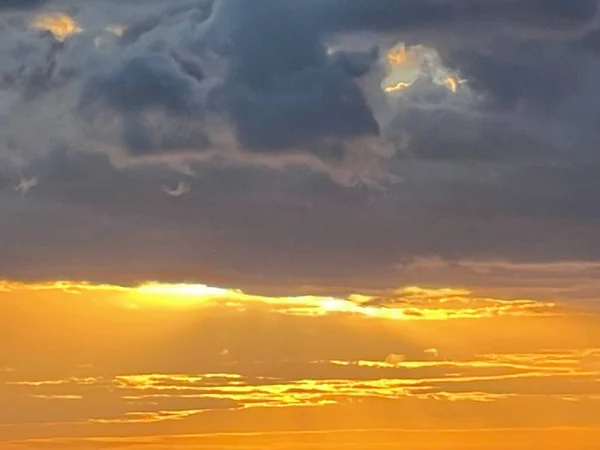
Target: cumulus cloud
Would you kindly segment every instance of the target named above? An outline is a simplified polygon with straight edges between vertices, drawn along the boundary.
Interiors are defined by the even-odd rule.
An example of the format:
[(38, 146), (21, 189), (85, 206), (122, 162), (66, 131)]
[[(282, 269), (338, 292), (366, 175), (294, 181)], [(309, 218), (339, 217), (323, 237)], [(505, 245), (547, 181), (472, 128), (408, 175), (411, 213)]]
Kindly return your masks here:
[[(260, 155), (325, 171), (341, 164), (345, 170), (361, 171), (383, 155), (364, 144), (361, 159), (354, 158), (348, 143), (362, 137), (385, 138), (404, 148), (398, 136), (410, 136), (410, 153), (432, 157), (467, 157), (483, 146), (475, 157), (485, 160), (522, 152), (515, 150), (501, 151), (501, 147), (521, 148), (556, 147), (556, 139), (540, 135), (547, 124), (538, 113), (553, 105), (568, 105), (583, 117), (591, 106), (575, 103), (582, 71), (594, 69), (578, 38), (557, 39), (558, 34), (515, 38), (503, 30), (507, 24), (529, 30), (560, 24), (561, 30), (575, 34), (593, 22), (597, 7), (596, 1), (507, 2), (503, 1), (370, 3), (361, 1), (293, 2), (266, 0), (251, 4), (237, 0), (182, 2), (164, 8), (150, 1), (145, 8), (113, 5), (116, 12), (92, 21), (91, 15), (98, 6), (75, 6), (57, 0), (32, 14), (29, 10), (4, 23), (3, 77), (7, 92), (23, 96), (35, 105), (35, 112), (21, 101), (5, 146), (19, 147), (21, 152), (38, 153), (43, 143), (24, 136), (23, 127), (36, 121), (49, 121), (46, 104), (60, 102), (62, 121), (51, 128), (69, 129), (65, 144), (76, 147), (121, 149), (131, 158), (169, 154), (168, 159), (182, 158), (254, 160)], [(445, 63), (466, 79), (470, 88), (468, 97), (444, 93), (423, 80), (399, 98), (386, 99), (375, 92), (382, 87), (372, 78), (364, 84), (357, 80), (384, 63), (391, 38), (417, 44), (419, 39), (438, 50)], [(362, 52), (350, 47), (329, 51), (330, 43), (365, 30), (371, 31), (370, 48)], [(38, 18), (60, 8), (73, 14), (71, 27)], [(466, 34), (469, 25), (491, 24), (477, 44)], [(507, 144), (488, 150), (484, 144), (503, 137)], [(37, 27), (47, 27), (48, 33), (27, 28), (36, 16)], [(584, 137), (590, 144), (596, 132), (589, 130)], [(50, 130), (41, 138), (57, 139)], [(106, 45), (106, 34), (113, 34), (113, 40)], [(385, 169), (369, 176), (381, 176)], [(20, 46), (28, 51), (15, 53)]]
[[(12, 117), (6, 124), (5, 153), (14, 148), (27, 159), (44, 152), (48, 141), (59, 141), (71, 148), (118, 153), (127, 159), (161, 155), (155, 162), (216, 159), (243, 164), (274, 165), (299, 164), (327, 172), (332, 165), (354, 173), (363, 169), (355, 166), (357, 158), (347, 158), (349, 142), (366, 135), (377, 139), (379, 127), (362, 91), (353, 78), (367, 72), (376, 55), (339, 54), (333, 59), (329, 58), (322, 33), (290, 14), (289, 7), (280, 2), (264, 1), (249, 9), (244, 2), (224, 1), (182, 2), (165, 8), (151, 2), (133, 14), (131, 5), (117, 6), (110, 16), (96, 4), (72, 6), (67, 2), (52, 1), (48, 6), (12, 16), (1, 27), (3, 38), (3, 85), (5, 93), (21, 98), (11, 107)], [(36, 123), (45, 123), (48, 130), (33, 139), (24, 130)], [(367, 146), (362, 151), (367, 157), (362, 166), (380, 157)], [(252, 154), (267, 155), (267, 163)], [(277, 38), (283, 31), (289, 36), (283, 40)], [(90, 19), (95, 11), (98, 19)]]

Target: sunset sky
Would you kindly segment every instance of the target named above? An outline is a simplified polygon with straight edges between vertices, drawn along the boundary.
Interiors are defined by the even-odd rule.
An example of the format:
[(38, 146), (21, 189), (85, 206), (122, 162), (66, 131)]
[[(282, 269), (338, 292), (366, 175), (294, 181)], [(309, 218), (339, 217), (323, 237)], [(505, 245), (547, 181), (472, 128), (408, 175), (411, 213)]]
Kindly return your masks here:
[(288, 450), (584, 450), (600, 449), (600, 13), (596, 0), (0, 0), (0, 450), (88, 449), (177, 450), (207, 449)]

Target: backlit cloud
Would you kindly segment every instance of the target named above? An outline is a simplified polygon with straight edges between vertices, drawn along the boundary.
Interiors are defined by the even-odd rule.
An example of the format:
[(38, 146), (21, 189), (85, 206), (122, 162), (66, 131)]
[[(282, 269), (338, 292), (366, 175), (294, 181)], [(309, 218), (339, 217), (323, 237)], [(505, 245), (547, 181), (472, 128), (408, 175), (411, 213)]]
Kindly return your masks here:
[[(563, 314), (554, 303), (531, 300), (511, 300), (477, 297), (467, 290), (449, 289), (426, 289), (411, 287), (371, 296), (356, 294), (343, 298), (310, 295), (290, 297), (279, 297), (249, 294), (239, 290), (226, 289), (200, 285), (185, 284), (175, 285), (151, 283), (132, 288), (84, 283), (57, 282), (31, 285), (6, 282), (0, 284), (2, 292), (25, 295), (30, 291), (45, 291), (75, 295), (90, 293), (107, 297), (113, 295), (116, 301), (124, 307), (200, 308), (221, 306), (241, 311), (254, 307), (264, 308), (279, 313), (302, 316), (355, 315), (387, 320), (432, 320), (473, 319), (506, 316), (551, 316)], [(431, 348), (427, 353), (437, 353)]]
[(40, 15), (34, 18), (30, 25), (33, 28), (48, 31), (58, 40), (62, 42), (71, 35), (81, 32), (82, 30), (78, 24), (69, 16), (63, 13), (56, 13), (54, 14)]

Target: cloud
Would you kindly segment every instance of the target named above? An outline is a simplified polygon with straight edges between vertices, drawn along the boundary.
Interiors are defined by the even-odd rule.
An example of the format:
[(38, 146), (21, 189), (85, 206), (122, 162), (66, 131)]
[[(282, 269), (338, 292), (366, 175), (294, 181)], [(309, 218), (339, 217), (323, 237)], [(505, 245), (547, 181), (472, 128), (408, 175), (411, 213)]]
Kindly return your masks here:
[[(381, 104), (371, 102), (376, 85), (362, 86), (354, 80), (378, 65), (378, 51), (338, 50), (329, 58), (326, 43), (340, 31), (350, 34), (366, 29), (404, 34), (429, 32), (440, 24), (446, 27), (427, 38), (444, 56), (444, 60), (469, 80), (471, 88), (507, 106), (526, 97), (543, 107), (545, 102), (561, 100), (560, 90), (573, 92), (582, 57), (568, 53), (570, 41), (560, 42), (534, 38), (509, 40), (504, 49), (467, 44), (462, 39), (467, 23), (489, 22), (522, 26), (547, 26), (557, 21), (574, 30), (592, 21), (598, 4), (585, 0), (570, 3), (529, 1), (515, 5), (511, 2), (405, 2), (395, 5), (376, 5), (358, 0), (351, 2), (285, 2), (263, 0), (252, 8), (237, 0), (220, 0), (211, 9), (209, 1), (194, 5), (183, 2), (168, 8), (158, 8), (132, 22), (127, 6), (120, 10), (127, 21), (119, 43), (112, 45), (109, 53), (88, 48), (85, 54), (74, 49), (97, 41), (99, 30), (114, 29), (115, 24), (84, 25), (86, 7), (79, 8), (84, 33), (73, 35), (62, 45), (51, 44), (47, 36), (26, 35), (18, 27), (8, 26), (17, 40), (25, 39), (38, 60), (26, 63), (28, 76), (19, 75), (20, 82), (53, 89), (67, 82), (76, 93), (83, 82), (80, 104), (107, 119), (113, 109), (120, 114), (120, 139), (110, 145), (123, 145), (134, 155), (159, 153), (164, 151), (203, 150), (220, 146), (208, 134), (205, 113), (230, 120), (241, 147), (250, 152), (266, 153), (297, 152), (334, 162), (346, 157), (346, 140), (362, 136), (377, 137), (382, 127)], [(486, 117), (475, 102), (464, 103), (461, 110), (453, 111), (454, 100), (439, 99), (433, 104), (429, 94), (424, 101), (401, 101), (394, 114), (416, 144), (428, 134), (405, 121), (424, 108), (435, 108), (437, 114), (426, 116), (425, 131), (442, 115), (454, 114), (464, 129), (492, 121), (493, 133), (501, 126), (499, 117)], [(100, 142), (115, 133), (113, 126), (103, 120), (92, 123)], [(452, 143), (449, 130), (442, 131), (435, 145), (438, 149)], [(159, 108), (164, 114), (147, 123), (146, 112)], [(516, 142), (526, 134), (511, 124)], [(185, 119), (188, 123), (183, 129), (170, 122)], [(461, 139), (455, 146), (477, 145)], [(139, 80), (129, 89), (126, 79)], [(277, 39), (282, 29), (288, 38)], [(454, 35), (462, 38), (458, 42), (447, 38)], [(566, 58), (574, 64), (557, 64)], [(193, 33), (181, 34), (185, 27)], [(486, 137), (476, 136), (480, 144)]]
[[(28, 45), (28, 61), (14, 57), (2, 67), (7, 90), (27, 96), (36, 106), (33, 119), (24, 113), (17, 114), (11, 121), (6, 147), (16, 147), (29, 158), (41, 151), (39, 143), (30, 141), (21, 129), (34, 121), (49, 122), (48, 111), (41, 111), (52, 99), (62, 105), (60, 129), (70, 131), (60, 139), (68, 148), (86, 148), (106, 151), (107, 147), (124, 151), (130, 159), (166, 153), (168, 162), (174, 158), (195, 159), (195, 153), (211, 152), (199, 159), (252, 160), (246, 153), (291, 154), (300, 156), (281, 160), (283, 165), (300, 163), (316, 170), (326, 170), (346, 158), (346, 141), (366, 135), (377, 138), (379, 128), (362, 92), (353, 80), (358, 66), (365, 73), (374, 57), (352, 54), (333, 62), (327, 57), (325, 44), (319, 32), (308, 29), (276, 2), (262, 2), (258, 5), (267, 15), (246, 8), (243, 2), (224, 1), (216, 3), (211, 15), (210, 1), (193, 4), (183, 2), (168, 8), (148, 8), (144, 17), (131, 20), (131, 7), (117, 8), (110, 18), (100, 16), (90, 24), (92, 5), (71, 9), (73, 16), (62, 13), (37, 13), (32, 26), (49, 30), (47, 34), (21, 29), (30, 23), (25, 15), (20, 24), (8, 24), (3, 30), (13, 39), (5, 39), (5, 56), (10, 57), (17, 45)], [(278, 14), (280, 26), (297, 37), (283, 41), (259, 34), (266, 32), (276, 35), (278, 30), (263, 26), (262, 21)], [(313, 53), (301, 56), (306, 43)], [(222, 40), (229, 43), (227, 53), (223, 49)], [(272, 42), (270, 50), (264, 45)], [(53, 139), (48, 135), (39, 138)]]
[(395, 365), (400, 363), (404, 361), (406, 357), (403, 355), (398, 354), (394, 354), (392, 353), (386, 357), (385, 362), (388, 364)]
[(19, 192), (23, 195), (26, 195), (30, 190), (34, 188), (38, 185), (39, 181), (37, 178), (33, 177), (34, 178), (24, 179), (23, 178), (15, 188), (15, 190)]
[(347, 72), (348, 64), (330, 64), (322, 37), (303, 16), (294, 14), (290, 5), (283, 2), (267, 0), (251, 5), (239, 0), (224, 1), (215, 22), (238, 19), (231, 41), (232, 71), (225, 85), (225, 103), (233, 118), (241, 143), (249, 150), (263, 152), (307, 147), (308, 151), (336, 159), (343, 157), (345, 139), (365, 135), (378, 135), (379, 128), (361, 91)]
[(82, 92), (81, 107), (86, 108), (97, 99), (104, 100), (111, 109), (120, 112), (130, 112), (138, 115), (143, 109), (160, 106), (170, 113), (185, 115), (193, 113), (194, 106), (190, 103), (192, 91), (191, 80), (187, 79), (178, 73), (172, 61), (160, 56), (148, 55), (127, 60), (122, 66), (109, 75), (88, 80), (89, 85)]
[(0, 9), (27, 9), (36, 8), (44, 4), (48, 0), (5, 0), (0, 5)]
[(169, 195), (173, 197), (178, 197), (186, 194), (190, 192), (192, 187), (188, 184), (184, 182), (179, 182), (175, 188), (174, 189), (168, 188), (170, 187), (163, 186), (163, 191)]
[(209, 139), (201, 129), (201, 106), (193, 101), (194, 90), (192, 77), (181, 71), (174, 61), (161, 56), (149, 55), (129, 59), (111, 73), (97, 76), (87, 80), (82, 92), (79, 107), (81, 115), (88, 121), (99, 123), (98, 114), (101, 119), (107, 119), (106, 114), (110, 111), (121, 115), (122, 140), (130, 154), (138, 156), (181, 149), (197, 149), (201, 151), (210, 146)]
[(598, 349), (572, 349), (554, 353), (476, 355), (471, 359), (442, 361), (408, 361), (403, 358), (387, 363), (366, 360), (297, 362), (289, 360), (279, 362), (277, 374), (267, 367), (256, 362), (243, 369), (249, 373), (260, 373), (260, 376), (247, 376), (233, 373), (213, 374), (209, 373), (187, 374), (150, 373), (135, 375), (118, 375), (110, 379), (84, 381), (76, 379), (9, 383), (10, 389), (18, 389), (21, 396), (46, 401), (68, 400), (75, 402), (85, 402), (85, 397), (78, 394), (84, 386), (88, 395), (115, 397), (127, 402), (131, 409), (121, 416), (108, 417), (108, 411), (100, 414), (99, 404), (77, 423), (114, 424), (155, 423), (172, 420), (180, 421), (212, 411), (284, 408), (322, 408), (328, 405), (355, 404), (373, 404), (385, 407), (387, 401), (403, 402), (410, 405), (417, 400), (422, 407), (447, 408), (449, 403), (462, 402), (474, 404), (550, 397), (554, 402), (561, 403), (565, 394), (579, 400), (593, 399), (598, 390), (594, 388), (594, 380), (599, 373), (587, 364), (598, 359)]
[[(480, 298), (467, 291), (444, 289), (423, 289), (415, 287), (397, 290), (393, 292), (382, 292), (372, 296), (361, 294), (354, 294), (344, 298), (313, 295), (293, 296), (271, 296), (250, 294), (238, 289), (225, 289), (193, 284), (177, 285), (146, 284), (129, 288), (106, 285), (95, 286), (87, 283), (76, 283), (62, 282), (31, 285), (5, 283), (1, 286), (8, 292), (23, 292), (41, 290), (70, 293), (103, 292), (112, 292), (116, 294), (131, 295), (130, 305), (137, 307), (154, 304), (163, 307), (202, 309), (209, 307), (221, 307), (236, 310), (256, 309), (294, 316), (317, 317), (330, 316), (355, 316), (390, 321), (434, 321), (491, 319), (497, 317), (550, 317), (562, 315), (553, 303), (530, 300), (509, 300), (489, 298)], [(437, 349), (427, 349), (426, 353), (437, 356)], [(175, 298), (179, 301), (171, 303), (164, 298)]]
[(427, 349), (423, 352), (426, 354), (434, 358), (436, 358), (439, 356), (439, 352), (437, 349), (431, 348), (432, 349)]
[[(233, 284), (262, 284), (262, 274), (269, 273), (289, 290), (308, 284), (341, 290), (353, 283), (379, 287), (396, 284), (398, 262), (435, 256), (445, 261), (504, 260), (512, 263), (593, 262), (600, 257), (596, 220), (599, 164), (597, 158), (599, 104), (597, 82), (599, 70), (597, 1), (502, 0), (371, 2), (359, 0), (256, 1), (251, 9), (245, 0), (149, 2), (82, 2), (51, 0), (45, 2), (3, 3), (0, 25), (0, 193), (3, 203), (1, 239), (6, 243), (0, 269), (9, 277), (34, 279), (63, 278), (123, 281), (155, 279), (186, 281), (205, 273), (202, 283), (234, 278)], [(425, 67), (410, 67), (400, 61), (390, 66), (388, 55), (401, 42), (409, 49), (420, 49)], [(197, 175), (193, 189), (175, 205), (156, 186), (178, 187), (182, 176)], [(13, 190), (21, 179), (44, 180), (26, 199)], [(408, 79), (406, 90), (385, 93), (386, 82)], [(100, 246), (95, 236), (107, 236), (111, 244)]]
[(65, 14), (58, 13), (56, 14), (40, 15), (33, 20), (29, 25), (32, 29), (39, 29), (45, 31), (49, 31), (58, 41), (62, 42), (68, 37), (74, 34), (82, 31), (78, 24), (69, 16)]
[(181, 410), (177, 411), (169, 411), (147, 412), (149, 413), (139, 412), (127, 413), (124, 418), (108, 419), (92, 419), (90, 422), (102, 424), (119, 424), (124, 423), (128, 424), (143, 423), (152, 423), (161, 422), (167, 420), (181, 420), (186, 418), (203, 412), (203, 410)]

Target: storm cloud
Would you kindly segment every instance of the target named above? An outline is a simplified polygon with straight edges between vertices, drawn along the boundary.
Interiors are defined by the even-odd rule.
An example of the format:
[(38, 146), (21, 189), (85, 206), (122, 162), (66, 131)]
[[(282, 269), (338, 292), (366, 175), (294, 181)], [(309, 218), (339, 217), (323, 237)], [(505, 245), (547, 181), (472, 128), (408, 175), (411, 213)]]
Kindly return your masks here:
[[(230, 280), (252, 284), (269, 272), (288, 285), (342, 285), (354, 281), (384, 285), (399, 281), (398, 263), (432, 255), (449, 261), (491, 259), (523, 262), (596, 261), (600, 256), (600, 240), (597, 234), (600, 121), (600, 25), (596, 0), (380, 0), (238, 0), (157, 2), (48, 0), (44, 2), (3, 2), (0, 11), (0, 211), (1, 275), (20, 278), (174, 279)], [(389, 56), (400, 42), (426, 56), (423, 67)], [(16, 188), (22, 180), (39, 180), (23, 197)], [(187, 186), (186, 195), (168, 195), (163, 186)], [(52, 17), (39, 27), (39, 17)]]

